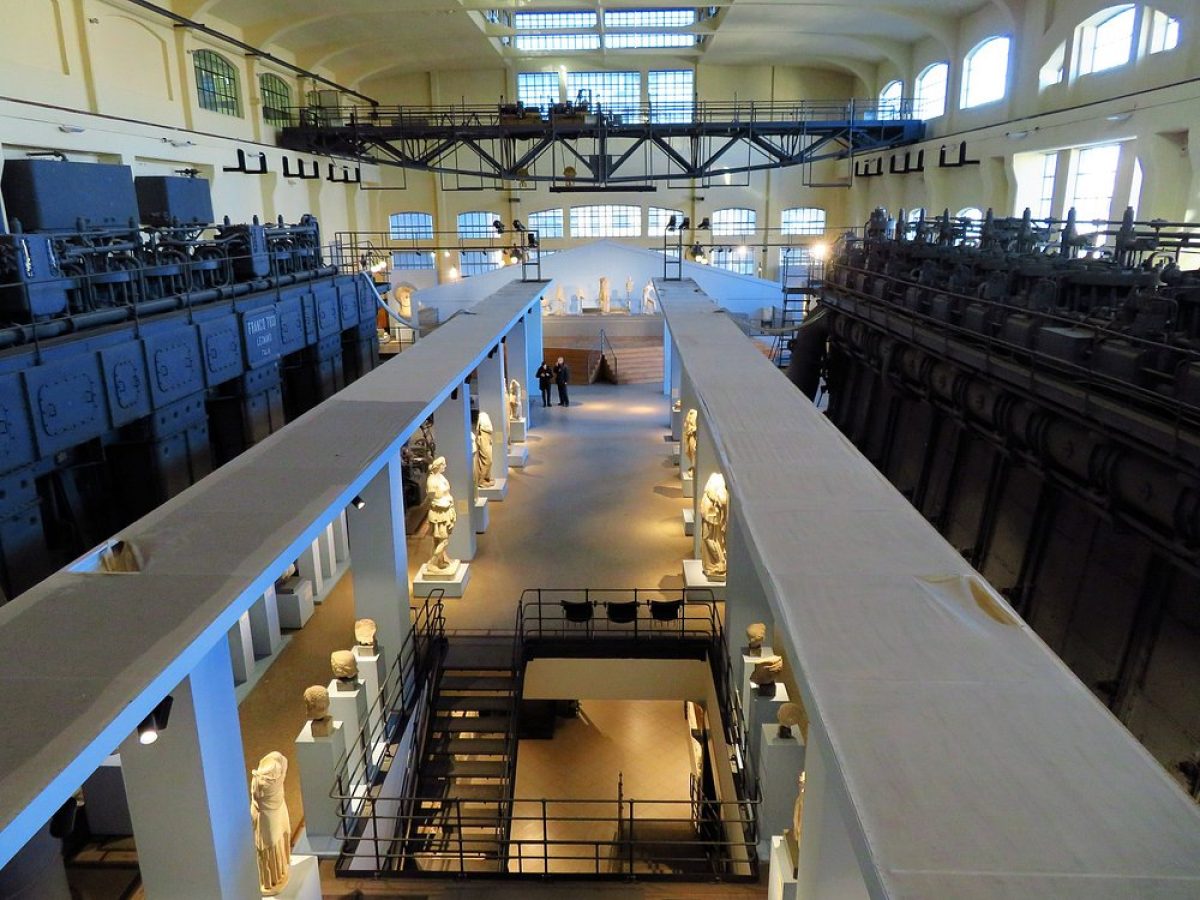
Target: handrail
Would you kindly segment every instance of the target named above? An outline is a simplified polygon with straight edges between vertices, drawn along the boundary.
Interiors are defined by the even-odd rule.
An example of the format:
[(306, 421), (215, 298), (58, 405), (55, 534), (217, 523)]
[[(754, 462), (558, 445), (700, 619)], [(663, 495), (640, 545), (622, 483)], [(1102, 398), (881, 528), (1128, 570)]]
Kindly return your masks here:
[(598, 351), (603, 359), (606, 345), (611, 355), (611, 371), (614, 381), (617, 381), (618, 369), (618, 359), (615, 349), (608, 338), (605, 329), (601, 328), (599, 332), (598, 341)]

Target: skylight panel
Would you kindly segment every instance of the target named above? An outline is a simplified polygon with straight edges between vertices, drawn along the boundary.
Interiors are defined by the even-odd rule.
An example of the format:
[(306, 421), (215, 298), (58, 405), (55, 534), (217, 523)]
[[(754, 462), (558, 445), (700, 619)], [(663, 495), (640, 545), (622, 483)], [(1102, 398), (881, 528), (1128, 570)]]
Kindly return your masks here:
[(513, 26), (519, 30), (562, 30), (592, 28), (597, 25), (598, 18), (596, 12), (578, 11), (576, 12), (540, 12), (516, 13), (513, 17)]
[(515, 37), (515, 46), (518, 50), (535, 52), (542, 51), (575, 51), (598, 50), (600, 46), (600, 36), (594, 33), (590, 34), (520, 34)]
[(696, 21), (696, 9), (659, 9), (657, 10), (606, 10), (604, 16), (605, 28), (678, 28), (692, 26)]
[(690, 34), (658, 33), (634, 33), (605, 34), (605, 46), (611, 49), (679, 48), (693, 47), (697, 42), (697, 36)]

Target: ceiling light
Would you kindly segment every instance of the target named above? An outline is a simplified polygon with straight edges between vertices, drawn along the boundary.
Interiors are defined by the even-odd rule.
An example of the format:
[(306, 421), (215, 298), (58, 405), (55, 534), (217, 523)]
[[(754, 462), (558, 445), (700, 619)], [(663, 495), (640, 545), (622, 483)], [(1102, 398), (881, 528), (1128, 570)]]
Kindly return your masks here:
[(70, 125), (62, 124), (57, 127), (60, 132), (71, 134), (80, 133), (84, 132), (87, 129), (76, 125)]
[(149, 745), (156, 742), (160, 732), (166, 728), (173, 701), (172, 695), (167, 695), (139, 725), (137, 729), (139, 741), (142, 745)]
[(685, 215), (679, 225), (679, 230), (682, 231), (687, 230), (690, 226), (690, 218)]
[(355, 495), (351, 502), (355, 509), (361, 510), (365, 507), (366, 503), (364, 499), (359, 495)]

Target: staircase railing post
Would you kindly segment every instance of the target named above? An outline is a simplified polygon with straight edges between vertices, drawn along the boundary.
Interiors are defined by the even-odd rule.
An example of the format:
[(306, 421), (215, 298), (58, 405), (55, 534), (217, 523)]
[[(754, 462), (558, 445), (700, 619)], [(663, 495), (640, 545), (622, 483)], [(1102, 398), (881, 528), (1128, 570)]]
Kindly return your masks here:
[(465, 866), (462, 829), (461, 802), (461, 798), (455, 798), (456, 824), (456, 832), (458, 847), (458, 852), (460, 867), (460, 875), (465, 874)]
[(543, 872), (545, 876), (550, 874), (548, 858), (548, 833), (547, 810), (547, 800), (542, 797), (541, 804), (541, 812), (543, 859)]

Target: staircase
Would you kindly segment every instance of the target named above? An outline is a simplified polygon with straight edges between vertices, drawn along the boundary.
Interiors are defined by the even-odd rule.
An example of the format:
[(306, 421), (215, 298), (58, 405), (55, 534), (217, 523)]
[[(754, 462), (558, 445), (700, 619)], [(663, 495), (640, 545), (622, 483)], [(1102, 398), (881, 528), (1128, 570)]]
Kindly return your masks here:
[(417, 785), (418, 817), (410, 834), (410, 858), (420, 870), (492, 872), (504, 871), (505, 824), (502, 815), (512, 796), (516, 745), (516, 702), (519, 692), (517, 673), (512, 668), (510, 641), (452, 640), (433, 703)]
[[(616, 362), (615, 371), (615, 380), (617, 384), (648, 383), (661, 382), (663, 378), (664, 354), (661, 339), (653, 342), (642, 342), (622, 341), (616, 342), (615, 349)], [(611, 371), (613, 365), (609, 363)]]

